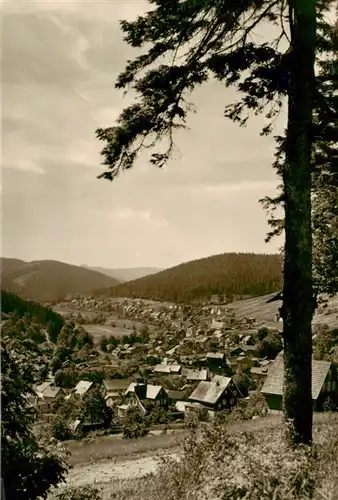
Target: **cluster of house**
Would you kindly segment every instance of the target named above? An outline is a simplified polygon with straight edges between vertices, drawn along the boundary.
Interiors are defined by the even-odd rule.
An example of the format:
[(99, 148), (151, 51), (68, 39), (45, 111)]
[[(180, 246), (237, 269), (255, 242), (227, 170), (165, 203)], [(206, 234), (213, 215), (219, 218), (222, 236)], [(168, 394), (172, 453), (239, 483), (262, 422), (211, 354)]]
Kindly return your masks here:
[[(108, 405), (117, 407), (119, 416), (123, 415), (130, 405), (138, 405), (141, 411), (147, 411), (148, 403), (152, 402), (164, 408), (174, 404), (178, 412), (184, 413), (193, 407), (204, 407), (211, 411), (216, 411), (233, 406), (241, 395), (232, 377), (237, 368), (242, 366), (249, 367), (251, 376), (257, 383), (271, 410), (280, 410), (282, 403), (283, 374), (284, 368), (281, 354), (274, 360), (257, 357), (256, 349), (257, 333), (259, 328), (264, 326), (251, 317), (237, 319), (231, 307), (214, 304), (187, 307), (173, 304), (156, 304), (149, 301), (127, 299), (123, 300), (109, 299), (102, 301), (88, 299), (73, 299), (75, 307), (103, 309), (108, 306), (119, 317), (157, 326), (146, 343), (120, 345), (110, 352), (112, 379), (106, 379), (101, 386)], [(336, 367), (325, 361), (313, 361), (312, 391), (315, 409), (320, 409), (325, 398), (337, 399), (338, 384)], [(175, 376), (183, 378), (180, 390), (170, 391), (157, 384), (139, 383), (131, 379), (114, 379), (114, 370), (118, 371), (122, 363), (128, 363), (128, 360), (140, 362), (152, 372), (151, 377)], [(66, 394), (62, 397), (80, 397), (95, 386), (91, 383), (82, 381), (70, 394)], [(39, 392), (40, 401), (49, 401), (63, 390), (53, 387)], [(158, 364), (153, 366), (154, 359), (158, 360)]]
[[(206, 408), (212, 416), (217, 411), (232, 408), (236, 403), (238, 398), (243, 397), (232, 376), (229, 361), (223, 353), (208, 353), (203, 361), (207, 367), (195, 369), (185, 367), (178, 363), (172, 363), (165, 359), (153, 368), (153, 377), (171, 375), (181, 377), (183, 383), (178, 390), (166, 390), (164, 386), (156, 383), (140, 382), (130, 379), (105, 379), (100, 386), (108, 406), (116, 407), (118, 417), (123, 417), (130, 406), (137, 406), (142, 413), (146, 413), (151, 404), (167, 410), (169, 406), (174, 406), (176, 412), (183, 417), (192, 410), (199, 408)], [(264, 380), (260, 391), (265, 397), (269, 410), (282, 410), (282, 405), (284, 366), (282, 352), (273, 361), (264, 363), (260, 366), (251, 368), (251, 373)], [(312, 367), (312, 394), (314, 411), (321, 410), (324, 402), (328, 397), (338, 404), (338, 368), (330, 362), (313, 360)], [(66, 400), (72, 398), (80, 399), (86, 394), (98, 387), (96, 383), (81, 380), (72, 391), (66, 391), (53, 385), (53, 381), (47, 381), (35, 388), (36, 395), (30, 403), (43, 411), (49, 411), (58, 397)], [(217, 372), (229, 367), (229, 377)]]
[[(225, 326), (229, 327), (234, 323), (235, 311), (229, 306), (222, 306), (213, 304), (184, 306), (177, 304), (163, 303), (159, 303), (137, 299), (116, 299), (110, 298), (98, 299), (87, 297), (80, 297), (72, 299), (65, 304), (67, 308), (71, 307), (76, 311), (101, 311), (115, 315), (122, 319), (129, 319), (146, 323), (156, 326), (172, 326), (172, 322), (177, 322), (177, 327), (185, 328), (189, 322), (196, 325), (206, 326), (208, 319), (213, 316), (218, 319)], [(243, 318), (242, 325), (255, 324), (255, 318)], [(63, 304), (59, 304), (62, 310)]]
[[(266, 360), (255, 357), (256, 345), (255, 347), (257, 329), (246, 330), (234, 329), (217, 328), (212, 320), (210, 325), (206, 328), (202, 329), (194, 325), (184, 330), (176, 329), (174, 325), (165, 335), (156, 333), (150, 334), (150, 338), (147, 343), (137, 343), (133, 345), (123, 344), (110, 351), (111, 360), (115, 367), (120, 360), (142, 358), (142, 362), (151, 364), (153, 359), (162, 359), (167, 358), (180, 364), (189, 365), (202, 364), (209, 361), (213, 358), (226, 358), (225, 350), (228, 354), (227, 363), (232, 369), (245, 364), (265, 368)], [(223, 351), (217, 353), (213, 351)]]
[[(189, 384), (176, 391), (167, 390), (161, 385), (136, 382), (129, 379), (105, 379), (101, 385), (101, 389), (105, 397), (107, 406), (116, 407), (118, 416), (122, 418), (129, 407), (137, 405), (142, 413), (146, 413), (150, 403), (154, 405), (167, 410), (170, 405), (174, 405), (177, 412), (183, 414), (191, 408), (204, 407), (212, 412), (234, 406), (241, 395), (232, 378), (218, 375), (210, 375), (207, 370), (196, 371), (188, 370), (182, 374), (186, 376), (188, 382), (197, 382), (196, 388), (189, 393)], [(45, 412), (50, 411), (58, 397), (67, 400), (74, 398), (78, 400), (98, 387), (96, 383), (81, 380), (72, 391), (68, 392), (59, 387), (55, 387), (52, 382), (45, 382), (36, 387), (34, 398), (30, 397), (31, 404)]]

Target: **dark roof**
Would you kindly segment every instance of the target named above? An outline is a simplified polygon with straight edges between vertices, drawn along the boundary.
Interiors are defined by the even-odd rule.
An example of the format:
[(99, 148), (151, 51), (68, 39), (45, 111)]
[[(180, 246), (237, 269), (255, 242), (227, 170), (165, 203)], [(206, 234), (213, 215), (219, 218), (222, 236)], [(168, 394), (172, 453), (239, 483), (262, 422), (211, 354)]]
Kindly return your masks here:
[[(283, 357), (279, 355), (269, 369), (267, 378), (261, 390), (263, 394), (283, 395), (284, 364)], [(331, 366), (331, 362), (324, 361), (312, 360), (312, 399), (317, 400)]]
[(168, 395), (170, 399), (175, 400), (181, 400), (185, 398), (186, 392), (187, 391), (179, 390), (167, 390)]

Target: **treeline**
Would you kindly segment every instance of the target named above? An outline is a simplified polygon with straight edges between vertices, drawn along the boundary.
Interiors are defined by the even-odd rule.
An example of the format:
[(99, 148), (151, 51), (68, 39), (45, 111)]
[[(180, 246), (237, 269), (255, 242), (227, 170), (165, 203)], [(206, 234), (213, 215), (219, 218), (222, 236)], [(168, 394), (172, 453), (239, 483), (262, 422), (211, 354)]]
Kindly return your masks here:
[(128, 282), (111, 288), (107, 291), (100, 290), (99, 294), (106, 294), (116, 297), (136, 297), (157, 300), (168, 300), (178, 302), (183, 302), (210, 298), (213, 294), (224, 295), (230, 298), (234, 296), (258, 296), (274, 292), (280, 289), (282, 285), (281, 263), (278, 255), (273, 255), (246, 253), (226, 253), (188, 262), (146, 277)]
[(64, 319), (50, 308), (35, 302), (25, 300), (14, 294), (3, 290), (1, 290), (1, 308), (2, 314), (14, 314), (20, 317), (26, 317), (35, 322), (46, 327), (51, 340), (55, 342), (64, 324)]

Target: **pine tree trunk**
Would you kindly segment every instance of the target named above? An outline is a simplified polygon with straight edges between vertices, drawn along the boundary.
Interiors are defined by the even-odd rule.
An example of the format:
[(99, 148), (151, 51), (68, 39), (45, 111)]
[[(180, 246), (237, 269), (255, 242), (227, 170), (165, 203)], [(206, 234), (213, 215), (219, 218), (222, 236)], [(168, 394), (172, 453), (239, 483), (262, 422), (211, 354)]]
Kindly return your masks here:
[(288, 119), (286, 145), (286, 162), (283, 173), (285, 193), (285, 251), (283, 300), (282, 313), (284, 325), (283, 335), (284, 339), (284, 411), (289, 437), (293, 444), (301, 443), (312, 444), (312, 406), (311, 383), (312, 337), (311, 327), (314, 310), (312, 279), (311, 191), (311, 134), (313, 99), (316, 26), (316, 0), (287, 0), (292, 11), (291, 50), (288, 63), (290, 71), (289, 76)]

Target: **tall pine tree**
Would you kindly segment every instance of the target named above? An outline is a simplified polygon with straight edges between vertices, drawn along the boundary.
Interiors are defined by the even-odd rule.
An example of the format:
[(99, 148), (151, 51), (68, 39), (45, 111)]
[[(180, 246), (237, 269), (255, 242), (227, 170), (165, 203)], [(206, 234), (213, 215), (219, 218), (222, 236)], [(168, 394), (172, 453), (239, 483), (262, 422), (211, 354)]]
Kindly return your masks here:
[[(326, 16), (328, 9), (324, 9), (318, 22), (317, 37), (317, 64), (316, 87), (313, 133), (312, 174), (312, 212), (314, 288), (315, 294), (324, 293), (334, 294), (338, 292), (338, 55), (338, 20), (332, 11), (330, 17)], [(261, 200), (263, 205), (269, 214), (271, 230), (266, 237), (268, 242), (275, 236), (281, 235), (284, 229), (284, 219), (276, 217), (276, 208), (283, 206), (284, 198), (283, 184), (281, 185), (279, 195), (273, 198), (267, 197)], [(276, 160), (274, 166), (281, 178), (285, 159), (285, 137), (276, 137), (277, 143)], [(334, 0), (324, 2), (325, 6), (334, 5)]]
[[(137, 101), (122, 112), (115, 127), (96, 130), (97, 137), (106, 143), (102, 151), (105, 169), (100, 178), (114, 180), (121, 170), (132, 168), (140, 151), (145, 148), (152, 148), (163, 139), (167, 139), (167, 148), (152, 153), (151, 162), (159, 167), (163, 166), (170, 157), (174, 146), (173, 134), (176, 129), (185, 126), (188, 112), (191, 108), (187, 99), (189, 93), (213, 76), (228, 86), (235, 85), (242, 99), (225, 108), (225, 116), (243, 126), (251, 113), (264, 113), (270, 121), (280, 111), (284, 97), (288, 97), (288, 119), (285, 146), (286, 156), (282, 171), (284, 195), (285, 223), (284, 296), (283, 308), (285, 351), (285, 413), (290, 425), (290, 436), (293, 442), (312, 443), (311, 353), (311, 325), (314, 308), (312, 284), (311, 174), (312, 113), (314, 97), (314, 71), (316, 32), (316, 0), (152, 0), (153, 9), (133, 22), (122, 21), (121, 26), (127, 43), (134, 47), (150, 47), (148, 51), (128, 63), (124, 72), (119, 77), (115, 87), (122, 89), (130, 87), (139, 95)], [(255, 40), (254, 34), (262, 28), (263, 24), (272, 24), (277, 32), (276, 38), (268, 43)], [(288, 49), (283, 51), (282, 40), (287, 41)], [(263, 133), (271, 131), (268, 126)]]

